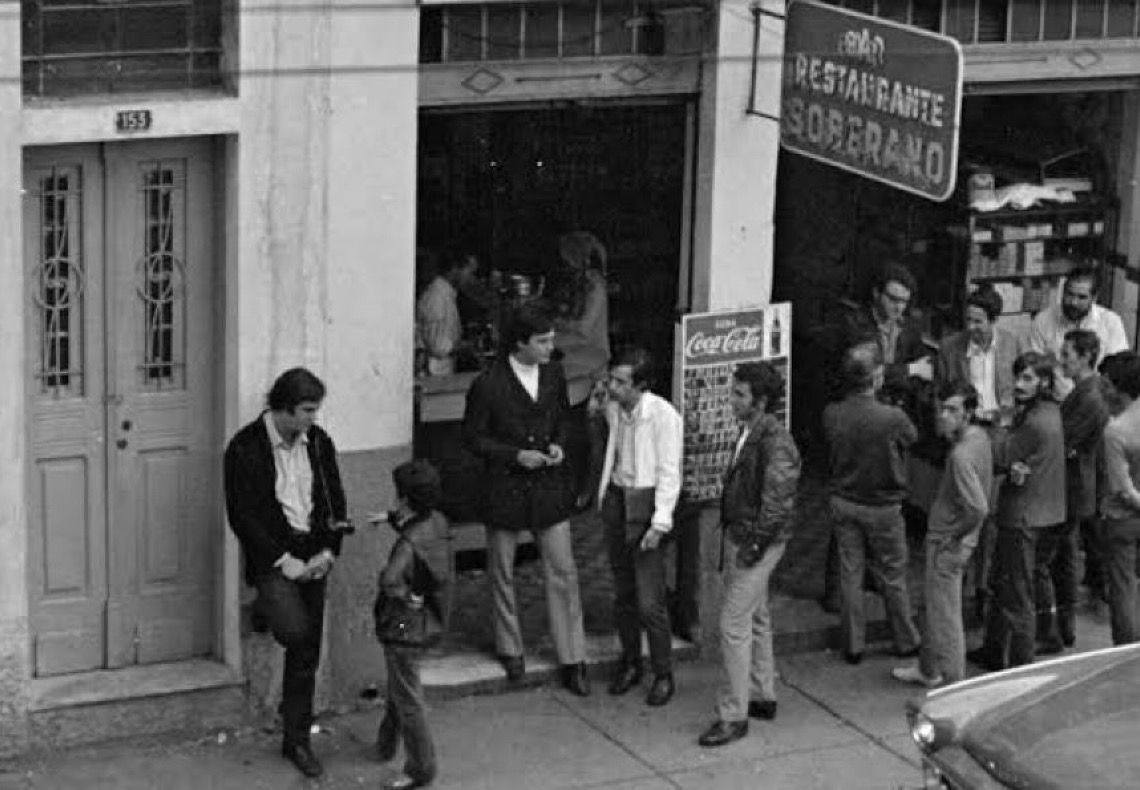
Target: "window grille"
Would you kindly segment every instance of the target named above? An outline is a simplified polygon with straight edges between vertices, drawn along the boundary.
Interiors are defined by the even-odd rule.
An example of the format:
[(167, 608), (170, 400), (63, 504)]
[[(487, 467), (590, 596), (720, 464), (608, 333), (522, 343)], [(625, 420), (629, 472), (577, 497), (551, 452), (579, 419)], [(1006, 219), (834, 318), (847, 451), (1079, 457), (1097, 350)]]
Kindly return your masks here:
[(219, 87), (221, 83), (222, 0), (22, 0), (22, 55), (24, 95), (36, 97), (60, 97), (77, 95)]
[(1140, 37), (1140, 0), (826, 0), (831, 4), (913, 25), (954, 37), (963, 44), (1087, 40)]
[(421, 63), (440, 63), (578, 58), (626, 55), (693, 54), (701, 49), (703, 3), (687, 0), (668, 0), (649, 3), (644, 0), (564, 0), (560, 2), (443, 5), (421, 7), (419, 59)]
[(185, 237), (184, 199), (185, 195), (185, 163), (164, 161), (146, 164), (142, 171), (143, 241), (144, 253), (139, 263), (137, 292), (142, 302), (143, 357), (140, 366), (142, 387), (151, 392), (185, 388), (185, 295), (182, 251)]
[(80, 219), (82, 215), (79, 170), (73, 167), (53, 167), (37, 174), (32, 198), (37, 204), (36, 211), (38, 228), (28, 230), (37, 233), (39, 249), (30, 281), (35, 311), (34, 328), (38, 349), (35, 376), (40, 394), (57, 399), (82, 396), (84, 392), (83, 320), (84, 316), (84, 275), (81, 257)]

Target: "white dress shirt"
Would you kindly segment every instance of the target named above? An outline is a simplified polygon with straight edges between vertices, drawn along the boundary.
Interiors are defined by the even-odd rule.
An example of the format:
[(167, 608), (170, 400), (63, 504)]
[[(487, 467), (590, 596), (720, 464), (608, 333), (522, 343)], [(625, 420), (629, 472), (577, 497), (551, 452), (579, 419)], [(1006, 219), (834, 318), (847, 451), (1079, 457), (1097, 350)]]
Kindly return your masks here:
[(311, 530), (309, 521), (312, 510), (312, 495), (313, 473), (307, 450), (309, 439), (306, 433), (300, 434), (292, 444), (287, 443), (277, 429), (270, 412), (266, 412), (263, 418), (272, 448), (276, 473), (275, 494), (289, 524), (294, 530), (307, 533)]
[(520, 362), (516, 359), (514, 355), (508, 355), (509, 363), (514, 373), (527, 392), (533, 400), (537, 401), (538, 397), (539, 377), (539, 365), (527, 365)]
[(452, 355), (462, 337), (462, 326), (457, 304), (457, 291), (445, 277), (437, 276), (422, 293), (416, 305), (416, 346), (428, 352), (428, 372), (432, 375), (447, 375), (454, 372), (454, 359)]
[[(1101, 346), (1098, 362), (1110, 355), (1130, 349), (1121, 317), (1110, 309), (1094, 303), (1084, 318), (1075, 322), (1067, 320), (1059, 303), (1040, 311), (1033, 320), (1029, 336), (1029, 345), (1032, 350), (1059, 356), (1066, 332), (1077, 329), (1091, 330), (1096, 334)], [(1055, 375), (1055, 395), (1060, 400), (1067, 396), (1073, 387), (1073, 382), (1058, 370)]]
[(992, 340), (987, 348), (983, 348), (972, 341), (967, 344), (967, 356), (971, 382), (979, 393), (979, 411), (987, 413), (994, 413), (998, 411), (999, 404), (996, 392), (996, 353), (995, 344)]

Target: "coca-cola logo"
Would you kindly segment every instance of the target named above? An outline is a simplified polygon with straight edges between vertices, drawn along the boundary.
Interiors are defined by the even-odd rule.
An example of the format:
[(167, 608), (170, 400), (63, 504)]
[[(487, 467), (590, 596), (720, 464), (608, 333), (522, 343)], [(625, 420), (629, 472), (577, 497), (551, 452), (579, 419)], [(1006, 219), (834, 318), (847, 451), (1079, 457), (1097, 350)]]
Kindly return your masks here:
[(726, 332), (714, 334), (707, 334), (703, 332), (697, 332), (690, 336), (686, 344), (685, 351), (686, 357), (691, 359), (714, 356), (742, 354), (760, 351), (762, 342), (761, 325), (736, 327)]

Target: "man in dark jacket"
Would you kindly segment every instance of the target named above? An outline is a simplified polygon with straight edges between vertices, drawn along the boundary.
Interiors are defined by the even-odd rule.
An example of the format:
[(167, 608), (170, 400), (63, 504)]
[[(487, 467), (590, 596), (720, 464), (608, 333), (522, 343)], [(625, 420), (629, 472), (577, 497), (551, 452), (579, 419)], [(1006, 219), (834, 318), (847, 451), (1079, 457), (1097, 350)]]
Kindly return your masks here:
[(880, 402), (876, 396), (883, 380), (883, 366), (876, 345), (864, 344), (851, 348), (844, 357), (843, 370), (850, 392), (843, 401), (829, 405), (824, 411), (823, 424), (829, 451), (831, 497), (830, 501), (839, 554), (840, 574), (840, 620), (845, 659), (855, 665), (862, 660), (865, 640), (864, 577), (869, 552), (871, 561), (869, 567), (883, 595), (898, 657), (916, 657), (921, 639), (912, 620), (906, 578), (908, 554), (901, 506), (908, 493), (908, 448), (917, 440), (917, 428), (900, 408)]
[(283, 722), (283, 755), (308, 777), (320, 776), (323, 768), (311, 751), (309, 739), (316, 672), (319, 662), (327, 576), (340, 549), (343, 531), (347, 526), (346, 505), (332, 439), (314, 423), (326, 391), (322, 381), (305, 368), (294, 368), (278, 376), (268, 396), (268, 409), (240, 430), (229, 442), (224, 457), (224, 486), (229, 523), (244, 549), (247, 581), (259, 591), (257, 607), (285, 652), (280, 711)]
[(995, 602), (987, 618), (983, 647), (966, 654), (969, 661), (992, 671), (1033, 663), (1036, 632), (1034, 597), (1035, 567), (1049, 562), (1064, 531), (1066, 514), (1065, 446), (1060, 409), (1053, 397), (1054, 365), (1052, 355), (1026, 351), (1014, 362), (1016, 414), (1011, 429), (997, 433), (994, 442), (995, 469), (1008, 474), (999, 489), (996, 550), (991, 577)]
[(1066, 454), (1066, 528), (1059, 537), (1055, 553), (1049, 565), (1037, 568), (1038, 652), (1042, 654), (1057, 653), (1075, 643), (1075, 611), (1078, 587), (1077, 570), (1077, 555), (1082, 537), (1086, 547), (1086, 579), (1094, 579), (1100, 569), (1100, 552), (1097, 547), (1098, 472), (1101, 464), (1101, 441), (1110, 414), (1102, 394), (1101, 380), (1095, 369), (1099, 360), (1100, 340), (1092, 330), (1071, 330), (1065, 335), (1060, 356), (1061, 372), (1074, 384), (1060, 406)]
[(550, 362), (554, 335), (552, 319), (536, 307), (523, 305), (514, 311), (505, 334), (506, 353), (474, 381), (467, 396), (463, 430), (466, 446), (486, 463), (487, 516), (486, 521), (497, 652), (511, 681), (521, 679), (524, 673), (523, 644), (517, 616), (513, 584), (513, 566), (519, 532), (533, 532), (542, 555), (549, 618), (564, 686), (577, 695), (589, 695), (589, 683), (585, 669), (585, 643), (577, 573), (568, 518), (574, 510), (575, 493), (564, 451), (569, 409), (566, 381), (559, 364)]
[(776, 716), (775, 671), (768, 595), (770, 578), (784, 552), (791, 529), (801, 465), (798, 449), (782, 422), (774, 415), (784, 396), (784, 379), (774, 367), (764, 362), (740, 364), (735, 373), (730, 403), (741, 428), (733, 459), (725, 473), (721, 503), (723, 595), (719, 623), (723, 678), (717, 705), (718, 718), (698, 741), (703, 747), (721, 746), (746, 736), (749, 717), (772, 721)]

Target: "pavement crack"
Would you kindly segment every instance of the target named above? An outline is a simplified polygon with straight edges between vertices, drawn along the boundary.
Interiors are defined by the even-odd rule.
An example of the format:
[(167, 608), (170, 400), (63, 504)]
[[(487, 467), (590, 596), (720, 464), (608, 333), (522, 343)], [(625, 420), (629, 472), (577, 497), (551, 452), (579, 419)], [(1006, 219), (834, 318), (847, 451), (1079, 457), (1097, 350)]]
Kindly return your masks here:
[[(677, 790), (684, 790), (683, 786), (674, 781), (668, 774), (655, 766), (610, 733), (596, 724), (587, 716), (556, 694), (551, 694), (557, 703), (591, 729), (649, 771), (657, 778), (665, 782), (671, 787)], [(603, 788), (612, 783), (603, 783), (595, 787)], [(629, 779), (621, 779), (618, 783), (624, 783)]]
[(910, 765), (921, 769), (921, 763), (896, 749), (884, 738), (866, 729), (834, 707), (821, 697), (813, 693), (784, 676), (782, 682), (837, 720), (842, 724), (853, 730), (877, 746)]

